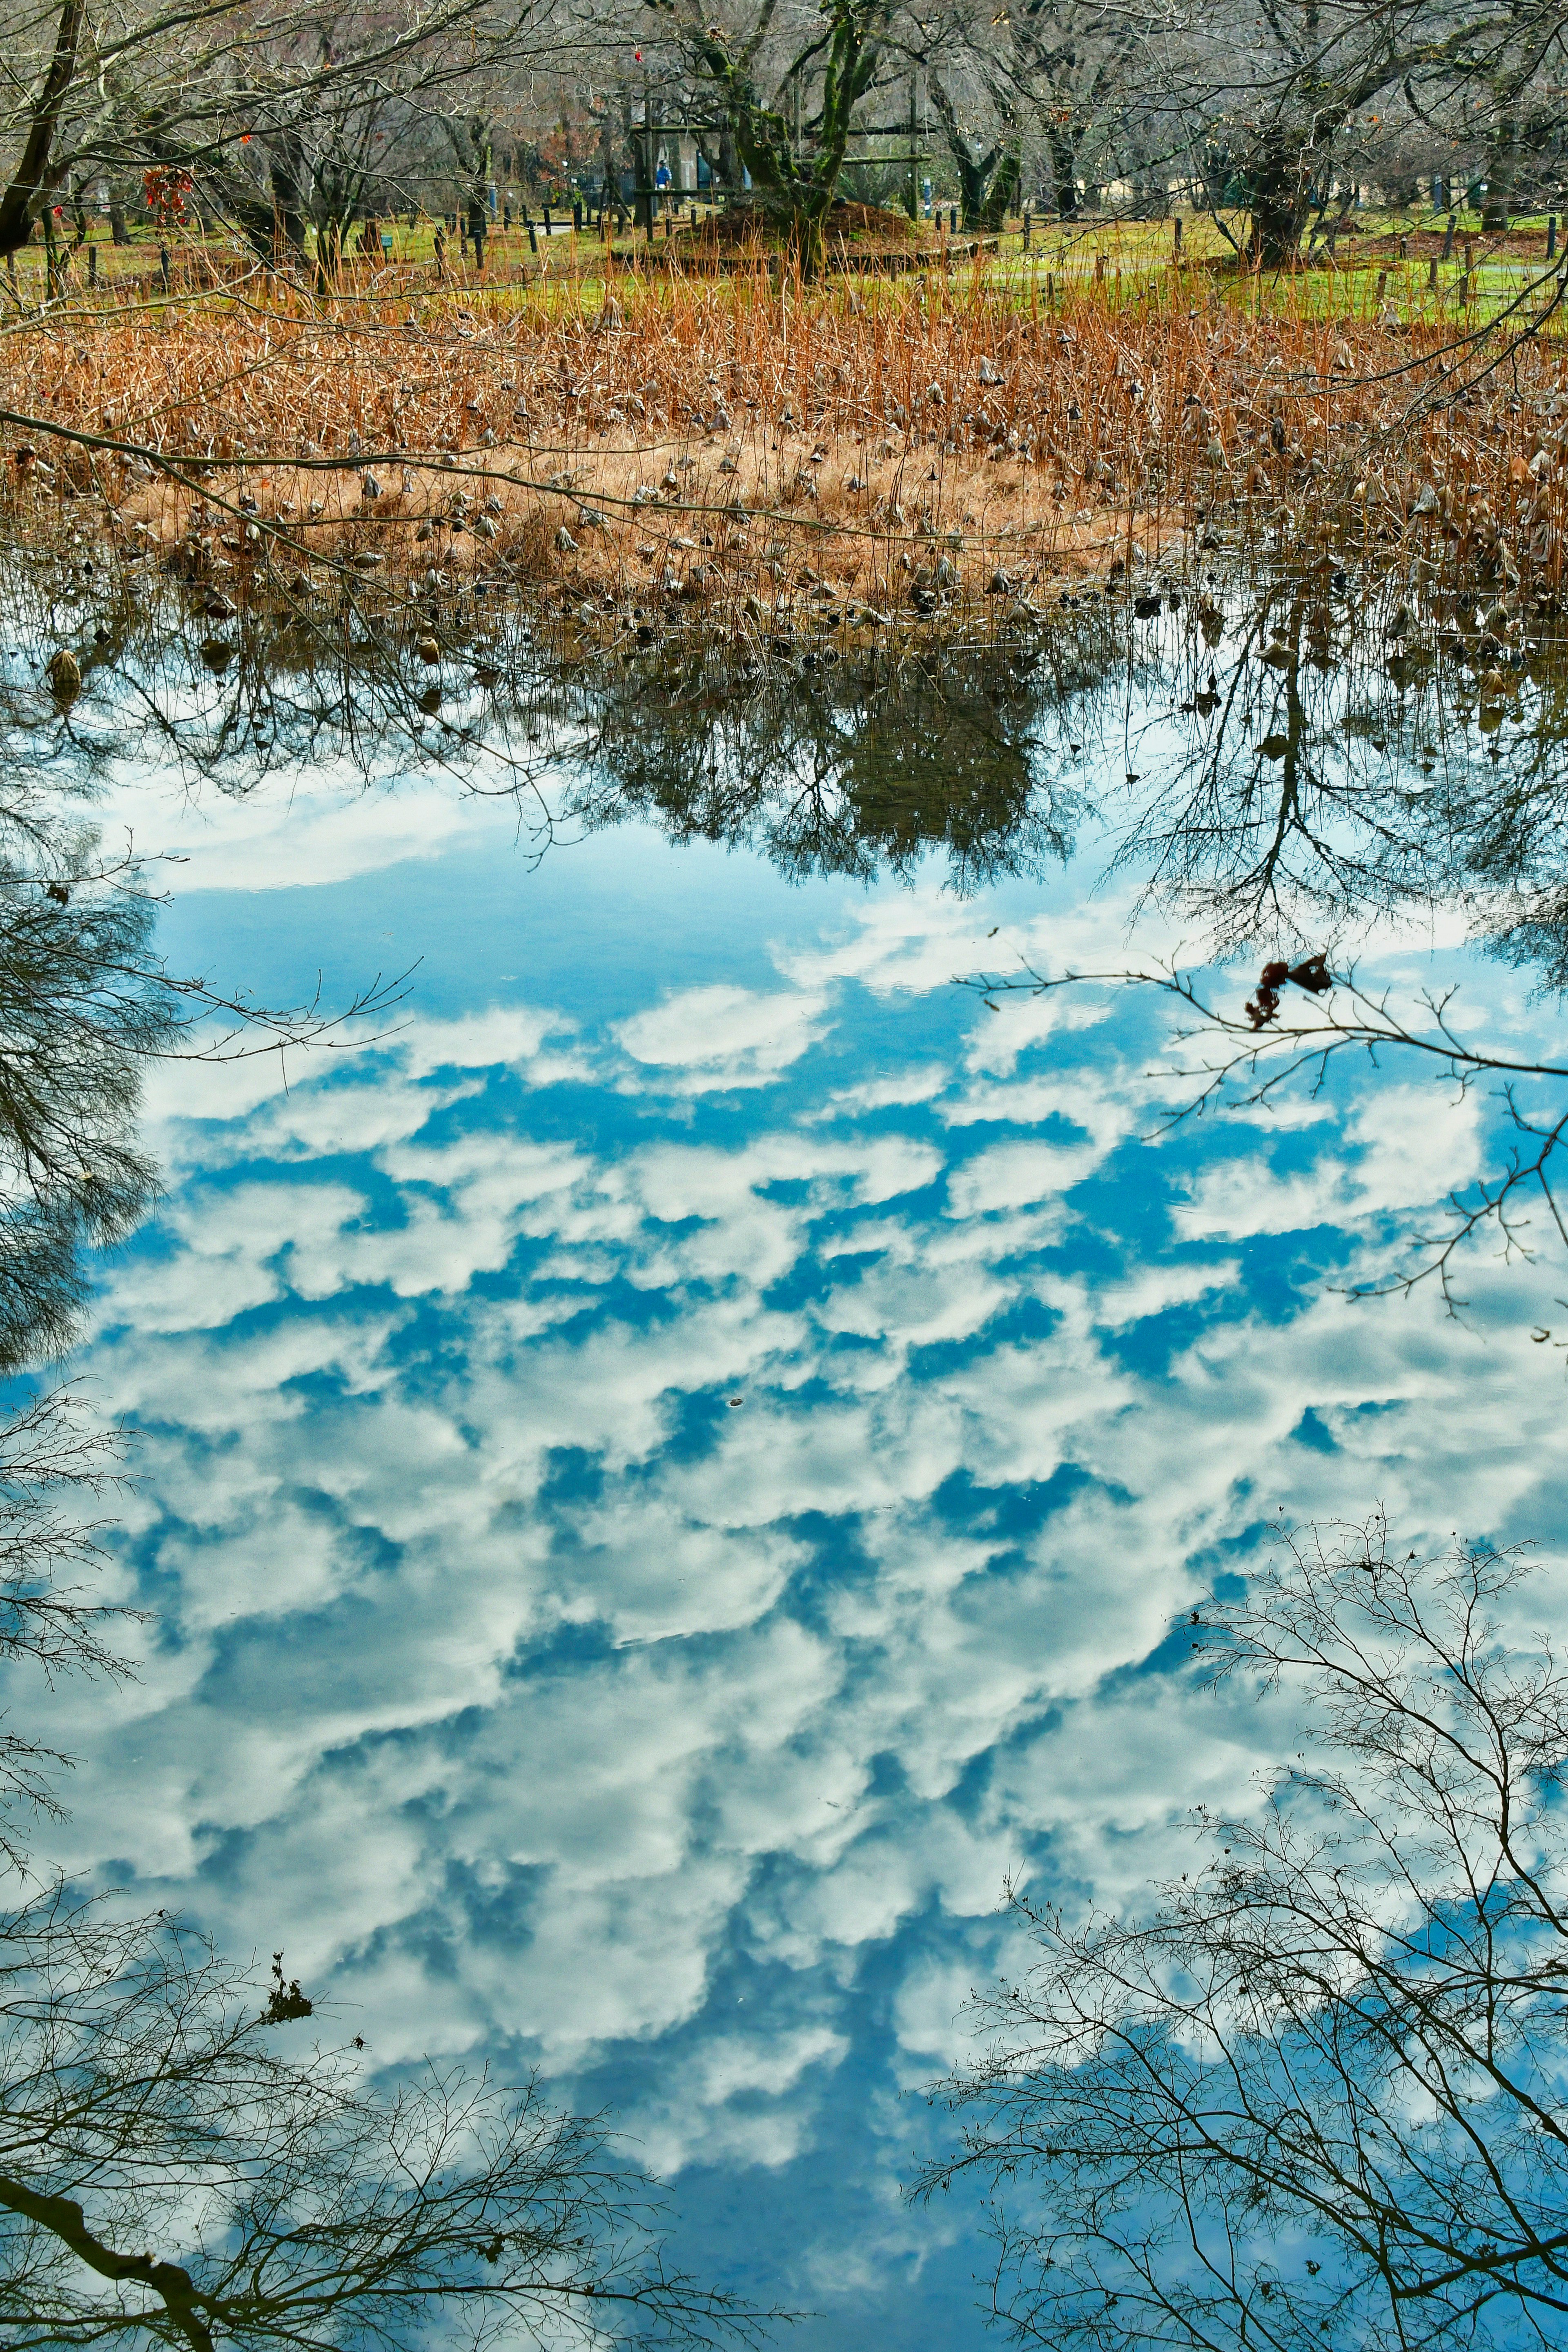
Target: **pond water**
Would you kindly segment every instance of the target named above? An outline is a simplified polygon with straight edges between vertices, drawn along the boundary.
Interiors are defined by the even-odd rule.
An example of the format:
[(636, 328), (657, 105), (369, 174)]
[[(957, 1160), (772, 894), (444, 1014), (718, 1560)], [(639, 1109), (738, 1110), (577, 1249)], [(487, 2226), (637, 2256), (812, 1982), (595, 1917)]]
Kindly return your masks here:
[[(985, 999), (953, 978), (1016, 964), (1111, 969), (1199, 938), (1193, 905), (1142, 894), (1160, 841), (1127, 834), (1124, 775), (1176, 758), (1183, 722), (1172, 687), (1128, 672), (1052, 722), (1077, 765), (1025, 759), (1028, 856), (975, 857), (914, 832), (855, 857), (792, 853), (759, 821), (712, 840), (642, 800), (584, 814), (585, 752), (535, 779), (562, 820), (548, 847), (516, 803), (428, 772), (377, 781), (295, 761), (226, 793), (134, 760), (103, 773), (97, 820), (178, 857), (160, 939), (170, 963), (279, 1003), (413, 967), (394, 1032), (350, 1055), (159, 1068), (142, 1126), (167, 1187), (158, 1213), (101, 1265), (73, 1373), (140, 1433), (115, 1573), (148, 1609), (139, 1683), (57, 1695), (50, 1734), (82, 1758), (52, 1850), (68, 1867), (198, 1916), (231, 1951), (275, 1950), (387, 2069), (457, 2054), (542, 2068), (561, 2097), (605, 2107), (676, 2192), (681, 2263), (812, 2314), (788, 2340), (813, 2352), (978, 2346), (985, 2252), (972, 2209), (908, 2210), (899, 2183), (945, 2127), (920, 2094), (962, 2044), (965, 1991), (1018, 1957), (999, 1900), (1010, 1876), (1073, 1902), (1134, 1900), (1152, 1874), (1184, 1866), (1183, 1816), (1200, 1801), (1241, 1802), (1289, 1727), (1190, 1687), (1180, 1626), (1194, 1596), (1245, 1566), (1278, 1524), (1387, 1509), (1403, 1536), (1558, 1536), (1563, 1357), (1531, 1332), (1563, 1318), (1568, 1262), (1472, 1259), (1459, 1322), (1435, 1296), (1352, 1301), (1505, 1145), (1501, 1107), (1385, 1059), (1260, 1113), (1158, 1128), (1160, 1104), (1181, 1098), (1161, 999), (1108, 987)], [(1523, 970), (1470, 950), (1455, 893), (1400, 908), (1385, 890), (1355, 915), (1360, 968), (1405, 993), (1458, 981), (1474, 1023), (1542, 1048), (1557, 1024)], [(1252, 949), (1218, 982), (1239, 1002), (1257, 976)], [(1414, 752), (1394, 780), (1414, 806), (1426, 782)]]

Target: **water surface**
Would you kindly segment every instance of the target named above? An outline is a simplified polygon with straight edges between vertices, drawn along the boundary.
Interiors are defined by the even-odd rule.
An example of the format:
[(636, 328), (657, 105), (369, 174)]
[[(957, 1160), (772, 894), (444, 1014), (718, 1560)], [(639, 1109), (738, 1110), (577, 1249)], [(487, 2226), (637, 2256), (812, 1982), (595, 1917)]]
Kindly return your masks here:
[[(1180, 1625), (1194, 1595), (1244, 1569), (1279, 1522), (1387, 1508), (1403, 1535), (1556, 1536), (1563, 1359), (1530, 1332), (1559, 1317), (1568, 1267), (1474, 1262), (1461, 1324), (1433, 1296), (1354, 1304), (1343, 1297), (1504, 1148), (1500, 1108), (1389, 1066), (1352, 1071), (1274, 1113), (1157, 1130), (1169, 1024), (1157, 1001), (1104, 989), (987, 1004), (954, 974), (1176, 953), (1196, 919), (1140, 896), (1154, 853), (1117, 865), (1128, 702), (1068, 702), (1022, 768), (1029, 855), (981, 856), (913, 832), (860, 858), (781, 854), (776, 828), (671, 824), (652, 793), (585, 826), (585, 771), (560, 759), (541, 787), (577, 809), (547, 852), (513, 802), (466, 796), (450, 774), (381, 782), (298, 765), (238, 794), (184, 790), (148, 767), (110, 774), (100, 817), (182, 858), (162, 927), (169, 961), (282, 1001), (416, 963), (399, 1030), (352, 1056), (161, 1070), (145, 1126), (168, 1182), (163, 1208), (103, 1268), (77, 1370), (142, 1433), (121, 1559), (124, 1586), (155, 1612), (137, 1685), (61, 1695), (59, 1737), (81, 1753), (63, 1861), (205, 1921), (229, 1948), (275, 1950), (390, 2069), (457, 2053), (544, 2069), (564, 2098), (608, 2105), (678, 2194), (682, 2262), (815, 2313), (792, 2340), (818, 2348), (977, 2346), (984, 2254), (970, 2210), (909, 2212), (898, 2185), (941, 2126), (919, 2091), (960, 2044), (966, 1988), (1020, 1958), (998, 1902), (1009, 1876), (1076, 1902), (1131, 1898), (1179, 1852), (1188, 1807), (1242, 1801), (1289, 1726), (1190, 1689)], [(1529, 972), (1473, 954), (1451, 907), (1393, 909), (1386, 893), (1361, 919), (1361, 958), (1405, 991), (1459, 978), (1478, 1022), (1549, 1041)], [(1126, 673), (1145, 765), (1179, 740), (1174, 692)]]

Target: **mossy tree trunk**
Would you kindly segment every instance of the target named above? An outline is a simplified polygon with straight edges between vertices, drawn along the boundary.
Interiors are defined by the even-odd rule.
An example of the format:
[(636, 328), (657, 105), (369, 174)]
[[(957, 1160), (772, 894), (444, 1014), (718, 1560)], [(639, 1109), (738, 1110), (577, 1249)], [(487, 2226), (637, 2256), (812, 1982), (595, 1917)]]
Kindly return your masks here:
[(1316, 159), (1286, 133), (1266, 139), (1254, 152), (1246, 173), (1248, 225), (1245, 249), (1247, 259), (1258, 269), (1278, 270), (1295, 267), (1301, 236), (1310, 209)]
[(758, 56), (773, 15), (764, 6), (750, 38), (737, 43), (721, 25), (710, 21), (702, 0), (657, 0), (678, 22), (688, 55), (720, 102), (735, 149), (763, 209), (776, 222), (785, 251), (808, 280), (819, 273), (824, 259), (825, 225), (843, 169), (855, 110), (876, 73), (895, 0), (823, 0), (825, 27), (792, 62), (779, 84), (781, 101), (820, 60), (821, 84), (815, 113), (800, 124), (805, 137), (798, 140), (783, 103), (766, 100), (756, 80)]

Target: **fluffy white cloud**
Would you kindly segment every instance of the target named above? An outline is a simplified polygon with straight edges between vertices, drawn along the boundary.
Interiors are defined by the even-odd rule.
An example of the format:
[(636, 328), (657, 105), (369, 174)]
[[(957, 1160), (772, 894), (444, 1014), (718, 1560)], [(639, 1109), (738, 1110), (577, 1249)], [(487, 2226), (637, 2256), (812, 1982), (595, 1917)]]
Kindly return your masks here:
[[(619, 2049), (665, 2053), (630, 2097), (636, 2126), (660, 2163), (788, 2166), (832, 2130), (836, 2099), (897, 2147), (900, 2120), (865, 2121), (858, 1972), (885, 1964), (900, 2080), (951, 2053), (963, 1990), (1010, 1948), (994, 1906), (1008, 1874), (1123, 1900), (1168, 1864), (1194, 1801), (1239, 1802), (1284, 1734), (1279, 1716), (1194, 1698), (1178, 1676), (1140, 1669), (1194, 1591), (1267, 1521), (1388, 1505), (1413, 1531), (1548, 1529), (1561, 1370), (1523, 1335), (1535, 1292), (1483, 1265), (1472, 1339), (1428, 1301), (1354, 1308), (1301, 1272), (1301, 1235), (1333, 1224), (1338, 1280), (1385, 1261), (1388, 1223), (1496, 1152), (1482, 1109), (1374, 1076), (1350, 1110), (1238, 1121), (1139, 1150), (1154, 1112), (1142, 999), (1015, 998), (996, 1015), (947, 984), (987, 947), (979, 912), (923, 886), (780, 915), (775, 988), (719, 978), (605, 1018), (481, 1003), (279, 1092), (237, 1077), (163, 1081), (157, 1114), (183, 1170), (156, 1233), (108, 1269), (89, 1368), (105, 1404), (148, 1425), (132, 1530), (163, 1621), (147, 1638), (145, 1679), (111, 1701), (66, 1695), (61, 1722), (86, 1760), (66, 1858), (124, 1873), (349, 1997), (377, 2059), (519, 2044), (565, 2076)], [(1126, 908), (1111, 900), (1013, 926), (1032, 955), (1107, 961)], [(858, 2293), (848, 2259), (816, 2250), (825, 2294)], [(1269, 1250), (1275, 1299), (1266, 1314), (1247, 1253)], [(886, 2259), (911, 2242), (889, 2206)], [(754, 1969), (745, 2005), (718, 1984)]]
[(615, 1033), (625, 1050), (641, 1068), (630, 1084), (658, 1084), (676, 1091), (693, 1093), (769, 1084), (802, 1057), (822, 1033), (825, 999), (806, 992), (784, 991), (763, 994), (723, 983), (675, 992), (659, 1003), (617, 1024)]

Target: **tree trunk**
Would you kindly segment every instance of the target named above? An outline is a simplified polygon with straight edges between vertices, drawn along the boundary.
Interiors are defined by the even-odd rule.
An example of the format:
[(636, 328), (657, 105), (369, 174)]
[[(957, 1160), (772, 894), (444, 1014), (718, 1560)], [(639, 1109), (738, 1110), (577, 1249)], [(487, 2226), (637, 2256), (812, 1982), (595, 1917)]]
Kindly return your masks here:
[(27, 242), (32, 233), (35, 202), (46, 184), (59, 115), (74, 79), (79, 41), (85, 13), (85, 0), (63, 0), (50, 65), (33, 93), (26, 142), (11, 182), (0, 197), (0, 254), (12, 254)]
[(985, 202), (990, 164), (994, 156), (980, 160), (974, 158), (964, 142), (951, 135), (948, 141), (949, 150), (959, 178), (962, 225), (966, 231), (981, 226)]
[(1047, 144), (1050, 159), (1054, 199), (1058, 215), (1063, 218), (1076, 217), (1079, 208), (1079, 203), (1075, 152), (1071, 142), (1059, 131), (1047, 131)]
[(341, 270), (342, 233), (341, 223), (334, 219), (318, 226), (315, 270), (317, 291), (323, 298), (331, 297), (336, 290)]
[(58, 299), (64, 291), (64, 263), (59, 247), (52, 206), (46, 203), (41, 215), (44, 232), (47, 299)]
[(749, 58), (731, 55), (721, 30), (710, 24), (696, 0), (686, 21), (692, 46), (723, 107), (739, 161), (748, 171), (761, 205), (779, 223), (784, 247), (807, 278), (817, 274), (823, 259), (824, 226), (842, 170), (854, 110), (871, 84), (892, 0), (824, 0), (824, 14), (830, 23), (813, 160), (809, 171), (796, 153), (787, 121), (762, 100), (752, 76)]
[(790, 216), (785, 237), (785, 253), (797, 268), (803, 280), (810, 282), (820, 275), (825, 257), (825, 220), (831, 198), (830, 192), (827, 199), (818, 204), (807, 202), (797, 206)]
[(1517, 119), (1510, 112), (1500, 117), (1488, 142), (1486, 194), (1481, 213), (1481, 233), (1491, 235), (1506, 234), (1519, 160), (1519, 128)]
[(1004, 228), (1007, 214), (1017, 207), (1021, 188), (1022, 168), (1020, 151), (1016, 144), (1005, 150), (993, 174), (976, 217), (965, 224), (989, 233), (998, 233)]
[(955, 108), (937, 71), (928, 72), (928, 91), (942, 125), (947, 148), (959, 177), (962, 223), (965, 230), (995, 230), (1017, 198), (1021, 184), (1021, 152), (1016, 140), (998, 140), (983, 155), (977, 155), (960, 123)]
[(1310, 205), (1311, 159), (1296, 147), (1280, 141), (1266, 145), (1256, 156), (1247, 173), (1248, 225), (1246, 255), (1254, 267), (1268, 269), (1292, 268), (1298, 258), (1300, 236)]

